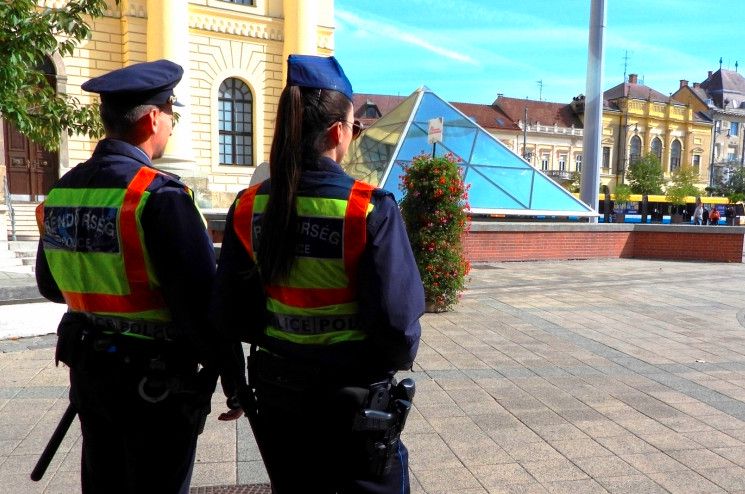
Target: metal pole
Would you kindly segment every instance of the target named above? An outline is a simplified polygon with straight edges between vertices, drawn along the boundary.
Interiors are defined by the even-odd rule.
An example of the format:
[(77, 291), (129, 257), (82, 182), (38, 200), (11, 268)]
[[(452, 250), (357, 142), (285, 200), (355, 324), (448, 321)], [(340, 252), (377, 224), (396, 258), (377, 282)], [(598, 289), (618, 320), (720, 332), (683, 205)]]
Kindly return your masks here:
[(716, 137), (717, 133), (716, 122), (714, 120), (712, 130), (712, 144), (711, 148), (712, 148), (710, 168), (709, 185), (710, 187), (714, 187), (714, 167), (716, 144)]
[[(592, 0), (591, 7), (588, 52), (583, 146), (588, 166), (583, 167), (581, 186), (581, 199), (587, 204), (596, 209), (599, 203), (600, 167), (600, 154), (602, 130), (602, 112), (603, 108), (602, 87), (602, 77), (604, 61), (604, 30), (606, 22), (606, 15), (605, 0)], [(589, 219), (592, 224), (597, 222), (597, 216)]]
[(527, 161), (527, 122), (528, 114), (527, 107), (526, 105), (524, 109), (523, 132), (523, 152), (522, 154), (524, 159)]

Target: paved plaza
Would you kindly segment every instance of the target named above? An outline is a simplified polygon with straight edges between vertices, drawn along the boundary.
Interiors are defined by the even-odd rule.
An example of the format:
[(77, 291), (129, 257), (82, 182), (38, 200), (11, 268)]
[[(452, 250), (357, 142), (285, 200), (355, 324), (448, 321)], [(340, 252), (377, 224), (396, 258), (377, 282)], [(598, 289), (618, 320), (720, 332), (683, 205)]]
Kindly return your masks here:
[[(422, 341), (413, 375), (417, 382), (416, 402), (403, 437), (411, 452), (412, 492), (421, 493), (475, 494), (480, 493), (745, 493), (745, 265), (611, 259), (582, 261), (501, 263), (474, 265), (468, 290), (454, 312), (424, 315)], [(67, 372), (53, 365), (53, 335), (0, 339), (0, 490), (11, 493), (69, 493), (79, 491), (79, 426), (75, 423), (42, 482), (32, 483), (27, 476), (67, 404)], [(216, 394), (206, 430), (200, 439), (192, 492), (212, 492), (211, 486), (260, 484), (267, 479), (245, 420), (225, 423), (215, 420), (224, 400)], [(54, 322), (39, 323), (48, 304), (24, 304), (34, 319), (26, 323), (54, 326)], [(0, 319), (9, 306), (0, 304)]]

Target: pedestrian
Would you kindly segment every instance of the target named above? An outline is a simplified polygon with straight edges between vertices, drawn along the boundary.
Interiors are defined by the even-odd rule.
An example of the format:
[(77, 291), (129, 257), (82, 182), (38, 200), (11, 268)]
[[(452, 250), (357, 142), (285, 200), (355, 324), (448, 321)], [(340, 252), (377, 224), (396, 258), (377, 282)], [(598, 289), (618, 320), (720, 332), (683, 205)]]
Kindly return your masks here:
[(84, 82), (82, 90), (100, 94), (100, 112), (106, 135), (97, 145), (90, 159), (61, 176), (37, 211), (41, 233), (36, 268), (37, 284), (43, 297), (69, 306), (59, 325), (56, 358), (70, 367), (70, 401), (78, 412), (82, 433), (81, 485), (83, 493), (188, 493), (198, 437), (210, 408), (210, 398), (216, 384), (216, 348), (207, 332), (207, 311), (215, 270), (214, 250), (190, 190), (176, 177), (153, 168), (152, 160), (161, 157), (174, 127), (173, 105), (178, 106), (173, 90), (182, 78), (183, 67), (166, 60), (131, 65)]
[(703, 223), (703, 205), (702, 203), (697, 201), (693, 216), (693, 221), (694, 225), (702, 225)]
[(710, 214), (708, 208), (707, 209), (705, 205), (703, 208), (702, 219), (702, 225), (708, 225), (709, 223), (709, 218)]
[(720, 213), (716, 205), (712, 205), (712, 207), (711, 211), (709, 215), (709, 223), (712, 225), (718, 225), (720, 220)]
[[(421, 333), (419, 319), (425, 309), (423, 288), (401, 216), (392, 194), (349, 177), (338, 164), (360, 129), (353, 120), (352, 87), (334, 57), (290, 55), (287, 84), (280, 97), (270, 157), (270, 179), (241, 191), (228, 213), (213, 301), (215, 324), (232, 338), (252, 344), (248, 370), (249, 392), (240, 399), (251, 423), (275, 493), (409, 493), (408, 453), (399, 436), (406, 416), (391, 410), (395, 404), (410, 406), (410, 400), (396, 399), (402, 386), (394, 387), (393, 373), (412, 366)], [(383, 434), (385, 442), (374, 439)]]

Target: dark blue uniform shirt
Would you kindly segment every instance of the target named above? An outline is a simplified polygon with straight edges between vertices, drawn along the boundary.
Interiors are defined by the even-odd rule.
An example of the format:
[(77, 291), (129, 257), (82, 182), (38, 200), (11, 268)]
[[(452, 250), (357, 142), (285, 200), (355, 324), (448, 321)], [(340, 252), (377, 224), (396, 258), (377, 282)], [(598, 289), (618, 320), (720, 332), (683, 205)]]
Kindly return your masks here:
[[(375, 188), (371, 202), (374, 207), (367, 219), (367, 245), (358, 265), (360, 323), (370, 336), (365, 342), (338, 343), (316, 350), (309, 359), (340, 370), (378, 374), (411, 367), (417, 351), (421, 332), (419, 319), (424, 312), (424, 290), (398, 206), (390, 192)], [(237, 237), (233, 228), (234, 204), (228, 213), (218, 269), (212, 313), (217, 326), (229, 338), (261, 344), (261, 335), (266, 325), (265, 297), (261, 280), (254, 262)], [(322, 189), (330, 183), (346, 182), (351, 180), (336, 162), (327, 158), (321, 158), (318, 163), (306, 167), (300, 179), (299, 195), (322, 195)]]
[[(206, 317), (216, 264), (212, 242), (208, 235), (201, 215), (198, 211), (190, 194), (176, 177), (158, 175), (147, 189), (151, 193), (142, 212), (141, 220), (147, 250), (166, 302), (172, 314), (174, 327), (181, 330), (195, 352), (203, 352), (211, 338), (207, 333), (208, 322)], [(124, 188), (142, 166), (152, 166), (144, 152), (131, 144), (113, 139), (105, 139), (99, 142), (91, 158), (86, 162), (78, 165), (65, 175), (55, 184), (55, 188)], [(65, 303), (62, 295), (50, 272), (43, 250), (43, 241), (39, 242), (36, 270), (37, 284), (42, 295), (51, 301)]]

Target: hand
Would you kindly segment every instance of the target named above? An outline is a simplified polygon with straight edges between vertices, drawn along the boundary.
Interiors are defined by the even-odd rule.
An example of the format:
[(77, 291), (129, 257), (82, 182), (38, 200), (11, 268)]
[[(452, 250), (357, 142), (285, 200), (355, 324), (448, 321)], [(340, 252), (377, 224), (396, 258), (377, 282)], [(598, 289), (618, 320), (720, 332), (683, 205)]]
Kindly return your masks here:
[(221, 413), (218, 417), (218, 421), (229, 421), (236, 420), (245, 414), (241, 408), (236, 409), (231, 409), (226, 412)]

